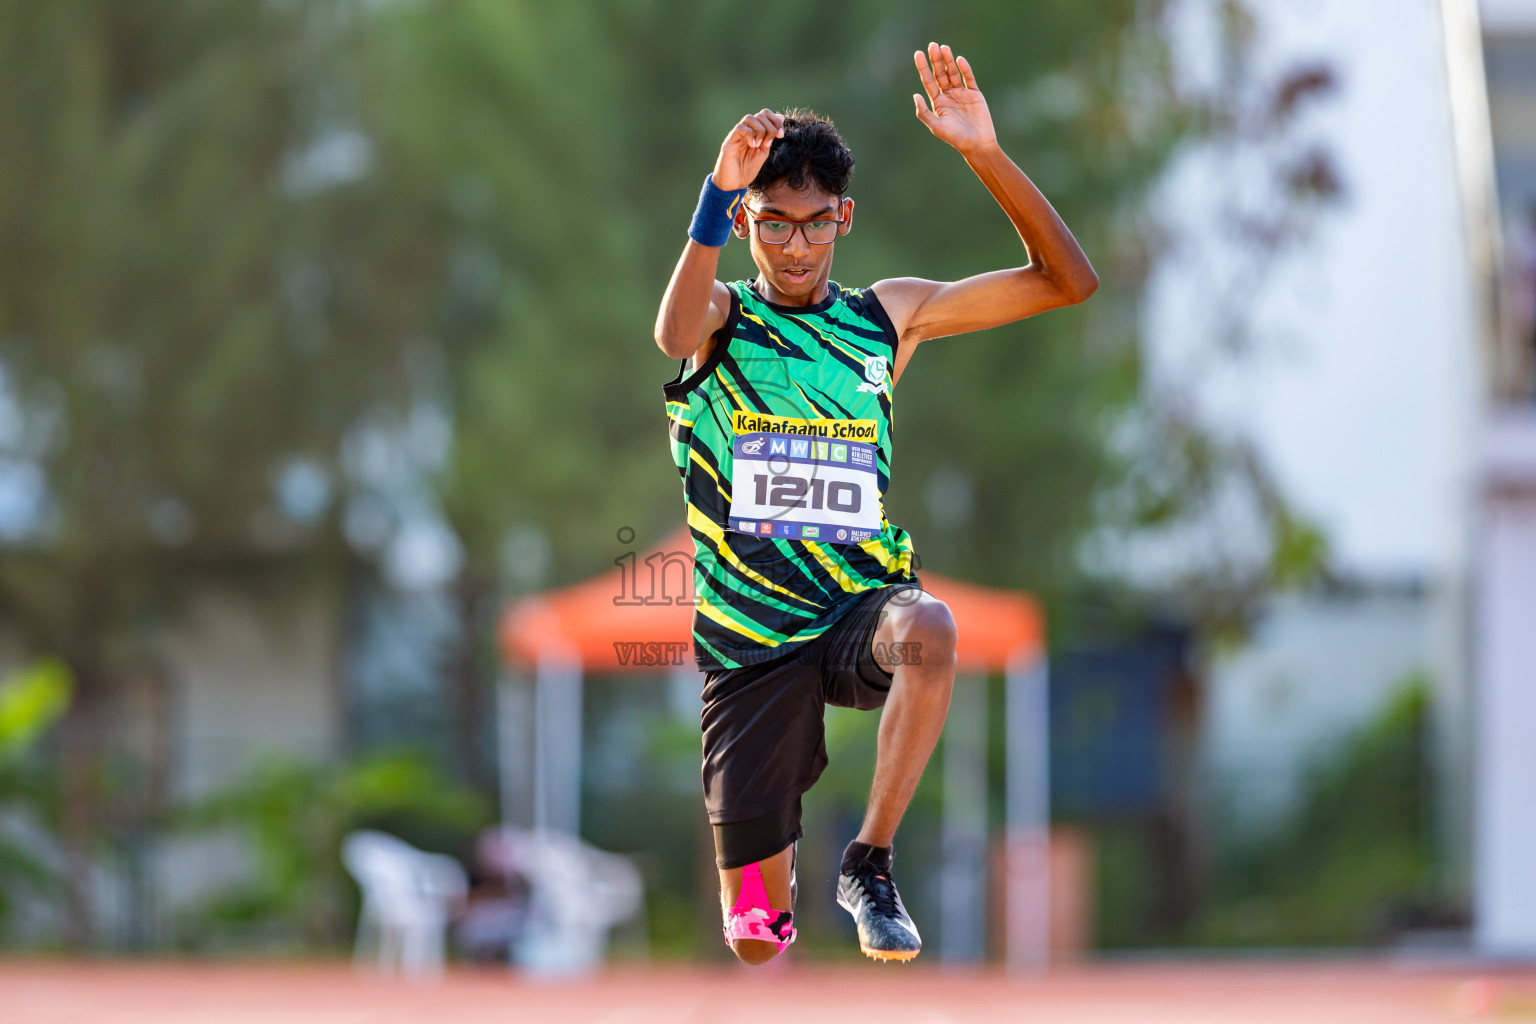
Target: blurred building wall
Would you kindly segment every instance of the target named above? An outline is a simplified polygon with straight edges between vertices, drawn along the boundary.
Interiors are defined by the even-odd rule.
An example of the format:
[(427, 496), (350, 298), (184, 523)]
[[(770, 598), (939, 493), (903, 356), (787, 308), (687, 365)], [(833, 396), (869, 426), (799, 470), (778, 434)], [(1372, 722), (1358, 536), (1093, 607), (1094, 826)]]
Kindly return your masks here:
[(1478, 0), (1484, 30), (1488, 33), (1502, 36), (1520, 32), (1536, 34), (1536, 5), (1530, 0)]
[(1336, 751), (1341, 740), (1373, 719), (1391, 698), (1428, 671), (1430, 607), (1424, 594), (1411, 588), (1369, 590), (1279, 597), (1244, 649), (1213, 659), (1207, 691), (1204, 754), (1207, 778), (1214, 784), (1224, 826), (1242, 833), (1258, 832), (1294, 813), (1310, 768)]
[(276, 755), (322, 760), (339, 754), (342, 737), (341, 703), (336, 681), (340, 655), (336, 611), (316, 599), (276, 606), (229, 592), (211, 592), (196, 603), (181, 624), (169, 632), (164, 644), (177, 696), (173, 796), (191, 800), (238, 781), (258, 757)]
[(1493, 955), (1536, 956), (1536, 748), (1530, 740), (1536, 729), (1536, 164), (1536, 0), (1482, 0), (1486, 76), (1503, 241), (1499, 348), (1493, 391), (1496, 402), (1484, 431), (1479, 498), (1481, 506), (1476, 624), (1477, 739), (1475, 769), (1475, 920), (1479, 950)]
[[(323, 762), (341, 755), (344, 733), (338, 678), (342, 639), (337, 610), (317, 597), (280, 605), (223, 590), (205, 593), (164, 640), (164, 650), (173, 677), (174, 715), (171, 799), (182, 806), (235, 786), (264, 758), (287, 758)], [(173, 920), (216, 891), (243, 882), (251, 871), (249, 843), (229, 832), (169, 838), (160, 842), (152, 858), (151, 906), (138, 909), (151, 919), (149, 942), (158, 945), (169, 932)]]
[[(1528, 737), (1536, 730), (1536, 590), (1530, 586), (1531, 498), (1536, 488), (1536, 0), (1438, 0), (1287, 3), (1261, 2), (1279, 55), (1321, 50), (1335, 61), (1344, 86), (1331, 131), (1349, 198), (1347, 207), (1290, 268), (1283, 267), (1255, 302), (1254, 317), (1291, 343), (1282, 363), (1235, 363), (1201, 383), (1206, 408), (1257, 441), (1302, 509), (1319, 518), (1335, 548), (1336, 568), (1368, 591), (1400, 579), (1419, 583), (1426, 597), (1420, 615), (1401, 607), (1394, 627), (1354, 611), (1329, 617), (1326, 595), (1278, 603), (1248, 652), (1215, 665), (1209, 743), (1218, 784), (1253, 791), (1255, 818), (1283, 814), (1289, 765), (1305, 761), (1305, 746), (1359, 718), (1413, 653), (1421, 657), (1435, 686), (1436, 766), (1447, 885), (1470, 890), (1480, 950), (1529, 956), (1536, 952), (1536, 809), (1529, 792), (1536, 770)], [(1264, 685), (1252, 675), (1283, 665), (1295, 671), (1307, 709), (1295, 722), (1260, 723)]]
[[(115, 707), (111, 739), (134, 778), (157, 773), (154, 761), (164, 757), (166, 800), (177, 809), (239, 784), (254, 765), (267, 756), (322, 761), (340, 755), (343, 736), (336, 672), (341, 638), (337, 613), (315, 596), (295, 603), (267, 601), (227, 591), (208, 591), (161, 638), (166, 700), (143, 699), (144, 686), (130, 683)], [(126, 830), (114, 855), (99, 857), (93, 879), (91, 902), (103, 947), (132, 950), (163, 946), (172, 932), (173, 921), (215, 891), (247, 880), (251, 869), (249, 844), (230, 833), (187, 835), (150, 828)], [(23, 899), (10, 925), (6, 943), (24, 948), (48, 948), (61, 940), (62, 921), (57, 901), (41, 894), (35, 899)], [(23, 815), (10, 814), (0, 824), (8, 836), (48, 862), (60, 862), (53, 839)], [(129, 786), (119, 798), (135, 802), (112, 810), (114, 821), (131, 821), (144, 794)]]
[[(1233, 176), (1221, 153), (1200, 157), (1172, 191), (1180, 226), (1193, 241), (1197, 258), (1166, 261), (1152, 293), (1151, 361), (1156, 379), (1180, 381), (1206, 420), (1250, 441), (1296, 508), (1324, 530), (1334, 572), (1357, 597), (1352, 604), (1323, 592), (1280, 600), (1257, 628), (1253, 649), (1214, 665), (1208, 743), (1217, 789), (1262, 785), (1274, 814), (1284, 808), (1296, 774), (1323, 742), (1376, 711), (1410, 664), (1426, 668), (1433, 691), (1437, 749), (1449, 884), (1461, 884), (1469, 858), (1465, 810), (1470, 742), (1469, 625), (1479, 431), (1484, 407), (1484, 288), (1468, 223), (1465, 132), (1453, 109), (1453, 70), (1447, 48), (1447, 9), (1440, 0), (1256, 0), (1262, 65), (1273, 70), (1322, 62), (1338, 77), (1338, 93), (1310, 111), (1308, 124), (1339, 168), (1343, 200), (1318, 220), (1310, 238), (1270, 266), (1244, 301), (1251, 342), (1235, 357), (1214, 334), (1204, 266), (1227, 267), (1246, 258), (1238, 243), (1223, 235), (1223, 181)], [(1245, 750), (1258, 731), (1266, 671), (1287, 676), (1294, 717), (1284, 734)], [(1267, 765), (1280, 773), (1278, 782), (1253, 783)]]
[(1478, 648), (1478, 712), (1475, 887), (1478, 945), (1485, 953), (1536, 957), (1536, 746), (1531, 737), (1536, 728), (1536, 414), (1524, 408), (1498, 417), (1489, 429), (1485, 522), (1480, 569)]
[(1204, 420), (1252, 442), (1292, 502), (1326, 532), (1337, 569), (1351, 576), (1389, 582), (1438, 577), (1458, 558), (1451, 541), (1461, 528), (1468, 477), (1474, 461), (1466, 424), (1478, 380), (1466, 343), (1475, 328), (1471, 283), (1449, 271), (1466, 265), (1438, 0), (1256, 0), (1259, 74), (1320, 63), (1333, 70), (1339, 87), (1303, 114), (1304, 139), (1316, 139), (1337, 165), (1344, 196), (1318, 217), (1309, 237), (1273, 261), (1238, 299), (1249, 337), (1234, 355), (1212, 310), (1227, 296), (1213, 295), (1234, 267), (1250, 265), (1255, 258), (1230, 221), (1233, 206), (1246, 201), (1251, 170), (1225, 151), (1193, 152), (1171, 174), (1164, 217), (1180, 243), (1155, 273), (1148, 310), (1149, 374), (1188, 395)]

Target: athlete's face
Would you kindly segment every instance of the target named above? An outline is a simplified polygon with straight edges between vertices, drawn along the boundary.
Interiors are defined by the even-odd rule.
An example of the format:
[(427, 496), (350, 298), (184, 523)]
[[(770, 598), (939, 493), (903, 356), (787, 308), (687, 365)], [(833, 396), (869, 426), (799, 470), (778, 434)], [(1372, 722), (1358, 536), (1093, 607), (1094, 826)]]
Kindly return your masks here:
[(837, 235), (846, 234), (851, 226), (853, 200), (828, 193), (813, 185), (797, 191), (781, 181), (762, 192), (748, 192), (735, 224), (736, 235), (749, 239), (752, 256), (763, 282), (772, 293), (764, 296), (770, 301), (785, 305), (812, 305), (822, 297), (829, 278), (835, 241), (815, 245), (806, 238), (808, 229), (814, 238), (817, 233), (806, 224), (794, 229), (787, 241), (778, 244), (762, 241), (762, 228), (753, 221), (842, 221), (837, 227)]

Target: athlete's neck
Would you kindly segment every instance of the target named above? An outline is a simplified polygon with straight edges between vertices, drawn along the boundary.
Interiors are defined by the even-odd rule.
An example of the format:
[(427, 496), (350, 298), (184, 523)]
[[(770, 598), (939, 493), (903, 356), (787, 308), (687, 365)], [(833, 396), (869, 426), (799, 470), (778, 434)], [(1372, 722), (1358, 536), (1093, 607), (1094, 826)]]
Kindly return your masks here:
[(761, 272), (752, 283), (753, 290), (767, 302), (774, 305), (793, 307), (807, 307), (819, 304), (826, 299), (829, 293), (829, 280), (823, 279), (812, 292), (804, 296), (790, 296), (780, 292), (765, 280)]

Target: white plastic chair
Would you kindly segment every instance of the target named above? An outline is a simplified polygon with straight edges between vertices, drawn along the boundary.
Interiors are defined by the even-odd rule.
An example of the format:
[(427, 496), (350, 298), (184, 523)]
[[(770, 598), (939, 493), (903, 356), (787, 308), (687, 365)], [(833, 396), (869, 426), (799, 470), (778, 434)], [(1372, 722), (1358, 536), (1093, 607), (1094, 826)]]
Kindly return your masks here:
[(644, 888), (641, 873), (630, 858), (598, 849), (569, 834), (549, 831), (527, 831), (507, 825), (486, 832), (477, 851), (484, 865), (509, 877), (516, 875), (527, 879), (531, 888), (528, 918), (509, 951), (513, 960), (531, 973), (549, 975), (579, 974), (593, 970), (605, 960), (610, 932), (615, 926), (644, 915)]
[(368, 960), (368, 945), (376, 943), (376, 967), (387, 972), (396, 969), (407, 977), (425, 979), (441, 976), (446, 958), (446, 936), (450, 914), (467, 896), (467, 876), (461, 865), (451, 856), (423, 852), (395, 837), (373, 830), (358, 830), (345, 837), (342, 848), (342, 861), (361, 889), (362, 903), (353, 962), (360, 966)]

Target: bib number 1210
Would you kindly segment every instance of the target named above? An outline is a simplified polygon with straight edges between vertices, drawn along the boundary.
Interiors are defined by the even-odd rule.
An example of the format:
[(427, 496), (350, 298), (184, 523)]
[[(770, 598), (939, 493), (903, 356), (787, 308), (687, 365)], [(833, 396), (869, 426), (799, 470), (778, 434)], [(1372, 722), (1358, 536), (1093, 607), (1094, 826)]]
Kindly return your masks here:
[(733, 446), (732, 489), (728, 526), (733, 531), (771, 537), (837, 543), (860, 543), (878, 534), (883, 526), (877, 468), (878, 450), (875, 445), (852, 441), (822, 440), (768, 432), (736, 435)]
[(856, 484), (841, 480), (826, 480), (819, 477), (808, 480), (798, 476), (771, 475), (759, 473), (753, 475), (756, 503), (761, 506), (792, 508), (827, 509), (840, 512), (859, 513), (862, 504), (861, 489)]

